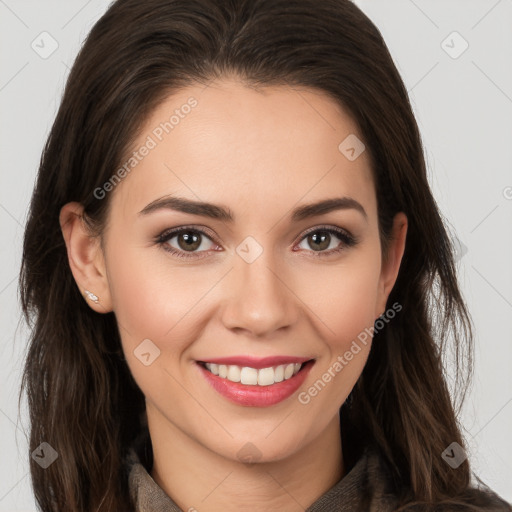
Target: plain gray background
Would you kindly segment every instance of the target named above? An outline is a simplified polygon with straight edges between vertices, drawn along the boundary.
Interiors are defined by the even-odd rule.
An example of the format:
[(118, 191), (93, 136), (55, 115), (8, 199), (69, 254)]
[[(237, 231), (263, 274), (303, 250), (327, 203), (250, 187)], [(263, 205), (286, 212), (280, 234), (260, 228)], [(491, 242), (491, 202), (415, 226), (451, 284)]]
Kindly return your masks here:
[[(512, 501), (512, 372), (512, 145), (512, 0), (358, 0), (358, 4), (379, 27), (409, 91), (424, 141), (430, 182), (444, 216), (452, 227), (460, 249), (459, 278), (476, 327), (476, 366), (474, 383), (460, 419), (474, 471), (505, 499)], [(17, 399), (28, 329), (20, 321), (17, 286), (24, 223), (42, 148), (56, 112), (69, 69), (85, 36), (110, 3), (104, 0), (0, 0), (0, 137), (1, 159), (0, 220), (2, 239), (0, 246), (0, 309), (1, 313), (0, 364), (0, 512), (36, 511), (28, 471), (26, 402), (22, 402), (22, 415), (18, 418)], [(54, 39), (59, 47), (50, 55), (41, 55), (32, 48), (43, 36), (45, 52), (51, 51)]]

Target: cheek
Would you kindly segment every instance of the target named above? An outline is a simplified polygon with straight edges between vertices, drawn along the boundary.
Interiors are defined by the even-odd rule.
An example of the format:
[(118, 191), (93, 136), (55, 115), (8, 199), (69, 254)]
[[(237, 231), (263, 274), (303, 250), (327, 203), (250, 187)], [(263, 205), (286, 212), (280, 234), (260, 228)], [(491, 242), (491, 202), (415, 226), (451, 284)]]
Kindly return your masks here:
[[(314, 310), (320, 318), (324, 353), (316, 363), (312, 377), (298, 396), (298, 401), (310, 417), (327, 419), (334, 416), (345, 401), (363, 371), (372, 343), (375, 303), (377, 299), (377, 285), (380, 266), (371, 255), (366, 259), (362, 253), (357, 261), (342, 268), (337, 268), (336, 273), (331, 271), (325, 275), (325, 285), (310, 292), (311, 301), (315, 301)], [(320, 429), (320, 423), (316, 428)]]
[(151, 249), (139, 248), (132, 250), (125, 248), (119, 251), (113, 250), (110, 255), (109, 281), (124, 354), (133, 377), (144, 394), (158, 403), (165, 403), (172, 395), (175, 405), (179, 402), (181, 394), (180, 387), (171, 376), (176, 374), (176, 368), (194, 336), (195, 323), (189, 322), (193, 315), (193, 307), (205, 292), (215, 281), (213, 277), (210, 284), (205, 283), (204, 276), (200, 279), (184, 269), (177, 269), (161, 263), (166, 259), (161, 257), (158, 263), (151, 259)]
[[(158, 367), (174, 371), (181, 362), (187, 358), (188, 350), (200, 334), (201, 327), (208, 318), (208, 314), (202, 313), (208, 302), (208, 293), (222, 277), (225, 273), (225, 269), (215, 268), (205, 269), (186, 267), (186, 263), (177, 265), (163, 251), (153, 247), (123, 247), (112, 238), (111, 245), (112, 249), (108, 252), (109, 280), (115, 313), (127, 362), (136, 380), (140, 378), (144, 381), (156, 378), (156, 371), (147, 372), (147, 367), (141, 364), (140, 354), (150, 352), (150, 361), (156, 353), (155, 365), (151, 364), (152, 371)], [(146, 347), (143, 352), (141, 347)]]
[(129, 333), (150, 337), (161, 338), (178, 324), (182, 318), (186, 321), (186, 315), (217, 279), (217, 271), (202, 272), (192, 268), (187, 268), (185, 263), (180, 266), (166, 256), (163, 249), (155, 247), (124, 247), (113, 238), (110, 242), (111, 248), (108, 253), (109, 281), (113, 304), (117, 320)]
[(375, 306), (378, 296), (378, 286), (380, 270), (380, 261), (376, 255), (369, 250), (355, 252), (338, 265), (333, 266), (316, 264), (311, 264), (295, 277), (300, 285), (296, 288), (297, 294), (307, 305), (312, 317), (316, 316), (323, 326), (322, 331), (332, 348), (341, 348), (353, 339), (363, 330), (367, 327), (373, 326)]
[(341, 264), (334, 267), (312, 266), (308, 272), (308, 281), (302, 285), (301, 292), (305, 302), (313, 312), (319, 319), (318, 325), (324, 342), (324, 354), (317, 362), (314, 378), (309, 385), (299, 397), (299, 402), (307, 406), (307, 410), (314, 415), (335, 414), (347, 397), (360, 376), (365, 364), (371, 347), (375, 307), (378, 296), (378, 284), (380, 273), (380, 255), (377, 244), (370, 244), (362, 250), (355, 252)]
[(107, 264), (109, 268), (108, 276), (113, 306), (125, 351), (128, 357), (144, 339), (151, 339), (158, 347), (163, 334), (170, 331), (184, 314), (188, 302), (187, 295), (187, 289), (179, 280), (180, 272), (165, 272), (150, 259), (152, 248), (144, 247), (136, 248), (124, 247), (113, 238), (110, 243), (111, 247)]

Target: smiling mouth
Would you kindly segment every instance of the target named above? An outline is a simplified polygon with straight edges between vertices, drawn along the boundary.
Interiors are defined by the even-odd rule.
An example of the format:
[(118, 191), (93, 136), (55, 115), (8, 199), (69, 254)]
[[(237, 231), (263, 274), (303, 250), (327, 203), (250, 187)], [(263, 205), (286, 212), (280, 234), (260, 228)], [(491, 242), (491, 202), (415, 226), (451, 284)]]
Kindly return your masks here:
[(253, 386), (268, 386), (289, 380), (299, 373), (306, 365), (315, 360), (310, 360), (303, 363), (292, 363), (284, 364), (258, 369), (248, 366), (228, 365), (203, 362), (198, 362), (201, 366), (214, 375), (226, 380), (236, 383)]

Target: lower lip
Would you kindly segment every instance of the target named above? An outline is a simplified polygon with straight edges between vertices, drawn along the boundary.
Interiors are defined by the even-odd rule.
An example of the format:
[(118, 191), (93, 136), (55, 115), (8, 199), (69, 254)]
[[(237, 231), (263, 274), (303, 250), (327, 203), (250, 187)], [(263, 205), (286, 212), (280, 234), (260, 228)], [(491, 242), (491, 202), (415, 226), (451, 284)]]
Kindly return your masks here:
[(209, 384), (219, 393), (231, 401), (239, 405), (254, 407), (267, 407), (278, 403), (288, 398), (302, 385), (315, 361), (308, 361), (297, 374), (285, 381), (267, 386), (251, 385), (247, 385), (233, 382), (215, 375), (198, 363), (198, 366)]

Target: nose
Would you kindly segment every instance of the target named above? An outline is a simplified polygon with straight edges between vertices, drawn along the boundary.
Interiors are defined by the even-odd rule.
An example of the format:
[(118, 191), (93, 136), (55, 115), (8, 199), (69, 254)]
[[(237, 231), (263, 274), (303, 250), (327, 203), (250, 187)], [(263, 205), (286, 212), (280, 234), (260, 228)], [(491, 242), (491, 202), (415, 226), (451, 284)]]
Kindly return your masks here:
[(286, 277), (290, 275), (283, 271), (282, 262), (276, 262), (271, 250), (264, 250), (256, 260), (249, 263), (235, 253), (234, 267), (224, 285), (226, 289), (225, 294), (228, 298), (222, 313), (222, 319), (225, 327), (234, 331), (245, 332), (250, 336), (259, 337), (270, 337), (274, 331), (288, 329), (295, 324), (300, 317), (301, 303), (293, 292), (293, 283), (288, 283)]

